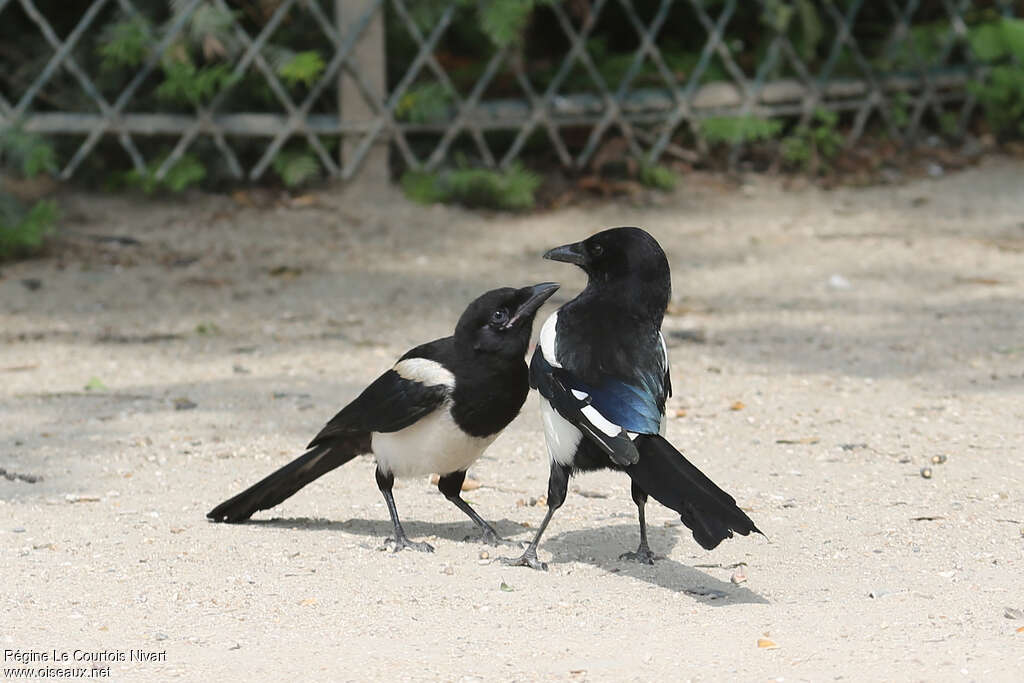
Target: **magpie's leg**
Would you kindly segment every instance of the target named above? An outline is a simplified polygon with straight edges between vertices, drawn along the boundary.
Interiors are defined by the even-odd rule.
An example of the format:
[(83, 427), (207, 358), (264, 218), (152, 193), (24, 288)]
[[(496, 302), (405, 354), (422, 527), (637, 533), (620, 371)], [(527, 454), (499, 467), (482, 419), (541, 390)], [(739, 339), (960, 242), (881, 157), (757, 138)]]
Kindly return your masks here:
[(634, 560), (646, 564), (654, 564), (655, 556), (648, 546), (647, 529), (645, 519), (645, 507), (648, 496), (635, 482), (631, 484), (631, 491), (632, 497), (638, 508), (638, 513), (640, 529), (640, 543), (636, 552), (627, 552), (620, 555), (618, 559), (625, 559)]
[(392, 493), (394, 475), (390, 472), (385, 474), (378, 465), (376, 472), (376, 482), (385, 499), (394, 528), (394, 538), (385, 539), (385, 544), (391, 541), (394, 545), (393, 552), (397, 552), (405, 548), (409, 548), (423, 552), (433, 552), (434, 548), (426, 542), (413, 542), (408, 539), (400, 522)]
[(437, 485), (440, 492), (451, 502), (468, 516), (481, 529), (483, 541), (493, 546), (499, 545), (502, 540), (495, 530), (461, 497), (461, 488), (466, 476), (466, 471), (457, 471), (440, 477)]
[(513, 566), (528, 566), (534, 569), (547, 570), (547, 564), (540, 561), (537, 556), (537, 549), (540, 539), (543, 534), (555, 511), (563, 504), (566, 497), (570, 469), (552, 461), (549, 478), (547, 500), (548, 510), (538, 530), (530, 544), (519, 558), (500, 558), (503, 564)]

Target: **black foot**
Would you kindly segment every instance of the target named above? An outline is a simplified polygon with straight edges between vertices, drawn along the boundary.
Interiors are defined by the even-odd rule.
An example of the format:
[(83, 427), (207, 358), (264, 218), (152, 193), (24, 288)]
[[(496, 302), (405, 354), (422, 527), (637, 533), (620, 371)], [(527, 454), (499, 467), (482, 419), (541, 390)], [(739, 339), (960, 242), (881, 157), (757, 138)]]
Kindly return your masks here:
[(519, 558), (509, 558), (505, 557), (499, 558), (500, 562), (507, 566), (522, 566), (529, 567), (536, 570), (547, 571), (548, 567), (546, 563), (542, 562), (537, 558), (536, 551), (532, 549), (527, 549)]
[(389, 537), (385, 540), (384, 545), (386, 549), (389, 544), (393, 545), (392, 552), (395, 553), (407, 548), (421, 552), (434, 552), (434, 547), (425, 542), (418, 542), (410, 541), (406, 536), (398, 536), (394, 538)]
[(654, 565), (655, 555), (648, 547), (641, 545), (636, 552), (625, 552), (619, 556), (619, 560), (630, 560), (650, 565)]

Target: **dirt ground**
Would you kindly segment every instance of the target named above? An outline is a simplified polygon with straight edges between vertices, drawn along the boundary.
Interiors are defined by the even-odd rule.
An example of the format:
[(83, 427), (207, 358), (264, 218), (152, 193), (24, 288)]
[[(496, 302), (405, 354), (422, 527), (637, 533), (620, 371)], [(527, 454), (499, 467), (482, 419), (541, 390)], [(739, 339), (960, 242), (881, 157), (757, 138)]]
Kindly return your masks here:
[[(106, 666), (112, 680), (824, 680), (1020, 680), (1024, 659), (1024, 521), (1024, 164), (992, 158), (961, 174), (886, 188), (786, 191), (773, 179), (754, 177), (740, 188), (713, 177), (691, 175), (676, 193), (642, 207), (614, 202), (517, 217), (411, 205), (394, 192), (321, 191), (285, 205), (259, 205), (258, 197), (197, 196), (161, 201), (74, 195), (61, 198), (73, 238), (55, 257), (0, 266), (0, 642), (5, 680), (17, 669)], [(617, 559), (637, 544), (637, 528), (627, 478), (608, 472), (576, 478), (540, 549), (550, 572), (504, 567), (493, 559), (516, 551), (466, 541), (472, 524), (424, 478), (398, 482), (395, 495), (409, 535), (437, 546), (434, 554), (380, 550), (390, 525), (369, 456), (353, 461), (247, 525), (214, 525), (203, 519), (208, 508), (296, 456), (321, 425), (408, 347), (449, 332), (465, 303), (490, 287), (559, 280), (556, 306), (580, 290), (582, 272), (538, 258), (545, 249), (614, 225), (643, 225), (659, 238), (670, 257), (675, 295), (667, 322), (674, 386), (668, 436), (745, 508), (768, 537), (735, 538), (705, 553), (668, 509), (650, 504), (651, 545), (662, 558), (652, 568)], [(547, 468), (536, 398), (531, 396), (521, 415), (469, 473), (482, 485), (466, 496), (506, 537), (525, 542), (542, 518)], [(138, 245), (96, 238), (130, 235)]]

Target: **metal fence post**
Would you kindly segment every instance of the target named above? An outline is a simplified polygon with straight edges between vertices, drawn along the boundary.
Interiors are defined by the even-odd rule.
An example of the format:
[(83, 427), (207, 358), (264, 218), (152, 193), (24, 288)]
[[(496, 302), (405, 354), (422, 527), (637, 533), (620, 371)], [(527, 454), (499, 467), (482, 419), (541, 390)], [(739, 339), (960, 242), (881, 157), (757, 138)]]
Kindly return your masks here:
[[(381, 101), (376, 103), (381, 115), (366, 101), (353, 78), (343, 68), (339, 73), (339, 120), (344, 123), (368, 123), (383, 115), (383, 104), (387, 97), (384, 9), (383, 4), (359, 37), (352, 54), (358, 63), (366, 85), (380, 95)], [(387, 184), (390, 180), (388, 159), (389, 137), (384, 136), (371, 146), (358, 172), (352, 179), (368, 185)], [(347, 28), (369, 12), (374, 12), (375, 0), (335, 0), (336, 20), (339, 33), (343, 38), (347, 33)], [(359, 135), (347, 135), (342, 138), (340, 149), (342, 168), (353, 156), (360, 141)]]

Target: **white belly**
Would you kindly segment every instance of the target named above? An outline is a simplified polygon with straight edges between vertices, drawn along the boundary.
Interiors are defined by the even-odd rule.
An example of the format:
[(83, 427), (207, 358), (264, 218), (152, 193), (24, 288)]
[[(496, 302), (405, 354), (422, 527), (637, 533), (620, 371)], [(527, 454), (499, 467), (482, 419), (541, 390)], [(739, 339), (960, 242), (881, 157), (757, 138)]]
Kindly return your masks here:
[(547, 448), (550, 460), (562, 465), (571, 465), (582, 434), (576, 427), (561, 417), (544, 397), (538, 394), (539, 398)]
[(382, 470), (393, 473), (397, 477), (415, 476), (436, 473), (445, 474), (468, 469), (494, 440), (498, 434), (485, 437), (470, 437), (457, 426), (450, 413), (450, 407), (443, 407), (398, 432), (372, 434), (372, 450)]

